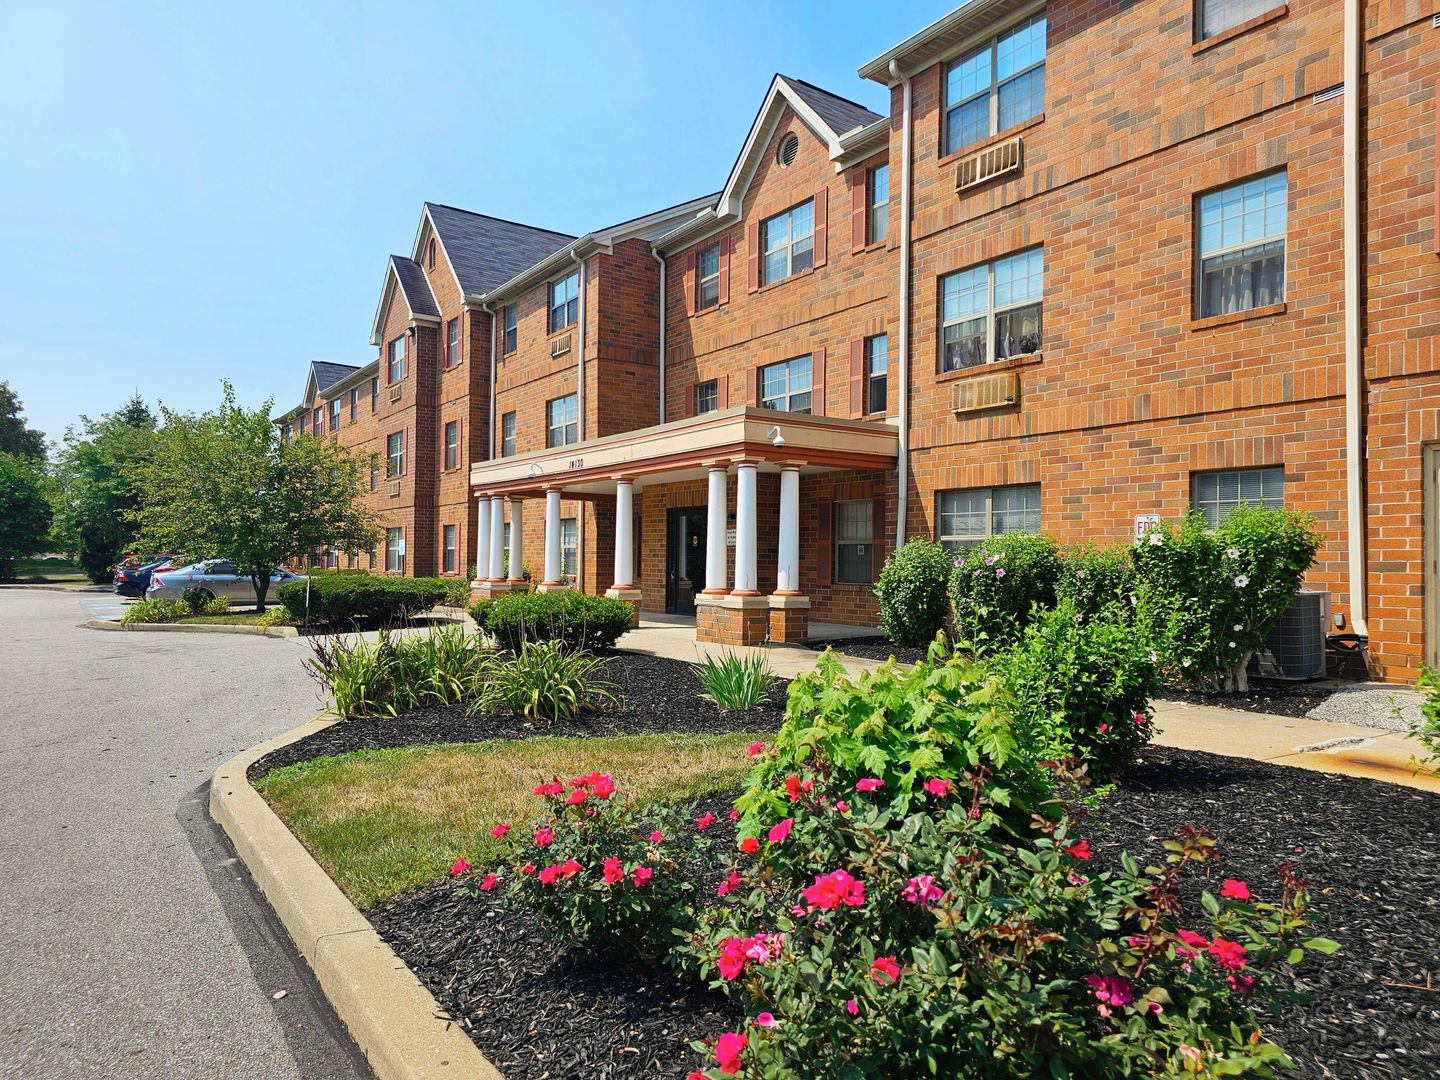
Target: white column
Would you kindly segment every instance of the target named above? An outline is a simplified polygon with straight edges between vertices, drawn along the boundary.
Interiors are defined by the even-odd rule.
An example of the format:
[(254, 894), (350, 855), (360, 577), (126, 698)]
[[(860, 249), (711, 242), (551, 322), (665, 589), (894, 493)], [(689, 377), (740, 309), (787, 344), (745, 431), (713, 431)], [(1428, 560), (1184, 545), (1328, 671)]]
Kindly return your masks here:
[(727, 473), (724, 467), (711, 466), (708, 473), (707, 551), (704, 593), (714, 595), (727, 593), (726, 552)]
[(509, 580), (513, 583), (523, 581), (523, 499), (516, 497), (510, 500)]
[(488, 558), (491, 514), (488, 499), (482, 495), (477, 503), (476, 558), (475, 580), (485, 580)]
[(543, 584), (550, 586), (560, 586), (561, 571), (561, 511), (560, 506), (561, 498), (559, 490), (551, 489), (546, 491), (544, 578)]
[(631, 589), (634, 583), (633, 560), (633, 482), (629, 480), (618, 480), (616, 486), (614, 579), (613, 589)]
[(781, 467), (780, 485), (778, 567), (775, 592), (780, 595), (796, 595), (800, 593), (799, 576), (799, 465), (786, 464)]
[(504, 536), (504, 507), (505, 499), (497, 494), (490, 499), (491, 518), (487, 578), (492, 581), (502, 581), (505, 576), (503, 566)]
[(743, 462), (737, 465), (735, 582), (732, 595), (745, 596), (758, 595), (757, 558), (757, 466), (755, 462)]

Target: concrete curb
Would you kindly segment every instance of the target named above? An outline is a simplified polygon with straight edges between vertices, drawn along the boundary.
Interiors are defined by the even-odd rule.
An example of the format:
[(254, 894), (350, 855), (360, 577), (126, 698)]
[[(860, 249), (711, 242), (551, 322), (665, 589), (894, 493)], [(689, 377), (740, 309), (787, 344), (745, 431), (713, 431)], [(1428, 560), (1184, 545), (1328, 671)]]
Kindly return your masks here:
[(338, 722), (322, 715), (291, 731), (240, 753), (214, 772), (210, 793), (210, 811), (315, 974), (320, 986), (380, 1080), (504, 1080), (503, 1074), (491, 1064), (346, 897), (246, 779), (247, 768), (264, 755)]
[(125, 625), (116, 620), (89, 620), (82, 625), (88, 629), (115, 631), (145, 631), (149, 632), (247, 634), (257, 636), (279, 637), (286, 638), (299, 636), (298, 629), (292, 626), (276, 626), (270, 627), (239, 624), (231, 625), (221, 624), (146, 623)]

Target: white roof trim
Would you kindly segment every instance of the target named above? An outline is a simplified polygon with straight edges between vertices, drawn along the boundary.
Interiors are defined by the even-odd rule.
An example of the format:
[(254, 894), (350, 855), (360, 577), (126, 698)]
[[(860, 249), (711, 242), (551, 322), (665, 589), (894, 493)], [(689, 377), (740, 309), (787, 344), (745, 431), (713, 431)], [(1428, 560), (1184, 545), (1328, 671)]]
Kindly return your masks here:
[[(387, 257), (387, 268), (380, 301), (372, 325), (372, 335), (369, 343), (378, 347), (382, 345), (382, 333), (384, 320), (388, 313), (395, 293), (398, 292), (405, 302), (407, 312), (411, 321), (435, 322), (439, 320), (436, 316), (425, 314), (416, 314), (409, 304), (405, 291), (400, 285), (394, 261), (396, 256)], [(425, 288), (430, 289), (427, 276)], [(434, 299), (433, 290), (431, 290), (432, 302)]]
[(423, 243), (427, 232), (435, 238), (449, 270), (456, 289), (456, 295), (463, 296), (464, 292), (444, 244), (443, 238), (436, 227), (431, 216), (428, 203), (424, 203), (422, 211), (422, 217), (412, 249), (412, 260), (425, 269), (421, 256)]

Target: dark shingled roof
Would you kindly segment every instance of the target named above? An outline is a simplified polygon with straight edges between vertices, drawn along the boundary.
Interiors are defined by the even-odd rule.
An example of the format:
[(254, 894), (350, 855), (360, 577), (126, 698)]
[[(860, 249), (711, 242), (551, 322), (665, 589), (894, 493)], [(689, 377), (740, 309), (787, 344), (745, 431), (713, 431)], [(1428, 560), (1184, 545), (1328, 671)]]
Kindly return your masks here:
[(312, 361), (312, 368), (316, 381), (318, 391), (322, 394), (337, 382), (359, 370), (359, 366), (323, 361)]
[(792, 77), (781, 75), (782, 79), (807, 103), (832, 130), (838, 137), (855, 128), (867, 126), (884, 117), (859, 104)]
[(440, 312), (423, 270), (418, 263), (408, 257), (392, 254), (391, 259), (400, 285), (404, 293), (411, 312), (416, 315), (438, 316)]
[(568, 244), (576, 237), (429, 202), (426, 206), (465, 295), (483, 295)]

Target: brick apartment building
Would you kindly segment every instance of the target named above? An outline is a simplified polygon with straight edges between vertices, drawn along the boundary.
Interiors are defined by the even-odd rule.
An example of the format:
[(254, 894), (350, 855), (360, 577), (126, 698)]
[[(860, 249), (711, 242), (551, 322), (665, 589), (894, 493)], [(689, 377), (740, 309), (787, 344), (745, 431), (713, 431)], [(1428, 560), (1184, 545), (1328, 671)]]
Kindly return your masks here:
[(381, 354), (369, 367), (313, 364), (303, 405), (284, 419), (296, 430), (330, 432), (398, 462), (399, 489), (382, 468), (371, 495), (388, 533), (376, 566), (407, 573), (475, 573), (480, 594), (520, 586), (608, 591), (647, 611), (695, 614), (699, 636), (736, 642), (803, 637), (808, 622), (873, 623), (872, 582), (888, 550), (916, 534), (964, 545), (1005, 530), (1043, 530), (1063, 542), (1128, 540), (1142, 515), (1219, 514), (1243, 500), (1307, 508), (1328, 534), (1308, 587), (1326, 592), (1343, 627), (1368, 634), (1373, 672), (1399, 680), (1440, 659), (1440, 208), (1435, 165), (1440, 26), (1428, 0), (1141, 0), (1135, 3), (972, 0), (859, 69), (890, 92), (883, 115), (787, 76), (774, 78), (719, 193), (576, 238), (427, 204), (411, 256), (391, 258), (371, 340)]

